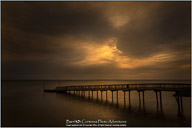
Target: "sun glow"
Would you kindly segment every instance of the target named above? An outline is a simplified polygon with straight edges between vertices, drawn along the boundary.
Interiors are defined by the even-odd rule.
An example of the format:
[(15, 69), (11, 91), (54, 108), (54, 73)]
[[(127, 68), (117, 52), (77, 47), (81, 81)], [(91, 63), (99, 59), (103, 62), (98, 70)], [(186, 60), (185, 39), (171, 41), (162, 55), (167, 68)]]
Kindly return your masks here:
[(92, 44), (88, 43), (83, 43), (83, 45), (81, 45), (81, 47), (86, 54), (85, 58), (82, 58), (84, 59), (80, 61), (75, 63), (81, 66), (93, 65), (108, 64), (114, 64), (116, 67), (121, 68), (133, 69), (134, 68), (140, 67), (153, 65), (153, 64), (166, 61), (170, 61), (173, 57), (171, 54), (165, 53), (156, 54), (156, 55), (150, 57), (138, 59), (139, 58), (134, 58), (124, 55), (122, 51), (120, 51), (117, 47), (117, 42), (116, 38), (112, 38), (106, 41), (101, 44), (96, 43)]

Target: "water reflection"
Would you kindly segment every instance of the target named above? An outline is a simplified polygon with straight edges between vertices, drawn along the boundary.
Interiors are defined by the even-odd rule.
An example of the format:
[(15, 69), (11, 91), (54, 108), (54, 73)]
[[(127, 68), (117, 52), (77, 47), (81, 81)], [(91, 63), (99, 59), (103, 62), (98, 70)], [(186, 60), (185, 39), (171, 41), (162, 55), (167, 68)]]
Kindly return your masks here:
[[(183, 108), (184, 113), (183, 116), (177, 117), (177, 109), (178, 105), (174, 97), (172, 97), (173, 93), (171, 92), (163, 92), (162, 95), (163, 112), (161, 112), (160, 105), (157, 106), (156, 97), (154, 91), (146, 91), (144, 94), (145, 100), (143, 105), (143, 94), (141, 91), (141, 111), (139, 111), (138, 96), (138, 92), (135, 91), (127, 92), (124, 100), (124, 95), (122, 91), (119, 91), (118, 98), (119, 96), (118, 103), (116, 98), (118, 93), (113, 92), (113, 103), (112, 100), (112, 95), (110, 91), (107, 92), (107, 97), (105, 91), (103, 92), (101, 101), (101, 94), (102, 93), (98, 92), (98, 97), (96, 92), (86, 92), (84, 97), (80, 97), (80, 92), (71, 92), (73, 94), (69, 95), (54, 93), (43, 93), (43, 82), (39, 81), (23, 81), (9, 82), (2, 82), (2, 126), (61, 126), (59, 127), (65, 126), (65, 119), (85, 119), (89, 120), (102, 119), (107, 120), (109, 119), (126, 120), (128, 121), (127, 126), (190, 126), (190, 115), (191, 111), (190, 98), (183, 98)], [(56, 82), (51, 81), (46, 85), (50, 85), (50, 87), (46, 86), (46, 88), (55, 88)], [(159, 92), (158, 94), (158, 101), (159, 99)], [(81, 95), (83, 95), (82, 91)]]
[[(77, 100), (83, 102), (90, 102), (95, 104), (100, 105), (104, 107), (107, 107), (112, 108), (118, 110), (116, 109), (123, 111), (124, 113), (131, 114), (129, 113), (135, 114), (141, 116), (141, 115), (145, 117), (145, 116), (149, 116), (149, 115), (156, 118), (156, 119), (165, 120), (163, 108), (161, 104), (162, 104), (162, 100), (161, 103), (157, 103), (159, 102), (157, 100), (156, 113), (148, 113), (145, 107), (145, 95), (143, 91), (142, 93), (142, 99), (141, 101), (141, 96), (140, 92), (138, 92), (139, 98), (140, 96), (139, 103), (139, 109), (135, 111), (136, 110), (132, 107), (131, 106), (131, 102), (127, 102), (129, 101), (125, 100), (125, 96), (124, 99), (123, 106), (121, 106), (118, 100), (118, 92), (116, 95), (117, 98), (115, 103), (113, 100), (114, 100), (113, 93), (115, 92), (111, 92), (112, 97), (112, 101), (110, 102), (109, 103), (107, 92), (105, 96), (106, 96), (105, 101), (103, 98), (103, 94), (101, 93), (100, 99), (98, 95), (99, 95), (97, 91), (96, 96), (95, 98), (92, 90), (92, 97), (88, 91), (87, 97), (84, 92), (82, 94), (78, 93), (65, 94), (59, 93), (56, 94), (57, 98), (61, 98), (66, 97), (70, 98), (70, 100)], [(184, 116), (181, 116), (179, 117), (182, 123), (186, 123), (183, 121), (185, 120)], [(161, 100), (163, 99), (159, 99)], [(160, 108), (159, 106), (160, 104)]]
[[(81, 93), (72, 93), (74, 94), (70, 93), (71, 94), (67, 93), (68, 94), (62, 93), (56, 93), (56, 97), (59, 98), (61, 98), (66, 97), (71, 99), (69, 100), (77, 100), (83, 102), (89, 102), (100, 105), (113, 108), (122, 110), (128, 112), (132, 112), (142, 114), (144, 116), (146, 115), (147, 111), (145, 107), (144, 92), (143, 95), (142, 106), (141, 103), (141, 99), (139, 102), (139, 107), (138, 111), (135, 111), (136, 110), (132, 107), (131, 106), (131, 102), (126, 101), (124, 97), (124, 99), (123, 106), (121, 106), (118, 100), (118, 92), (116, 96), (117, 97), (116, 102), (113, 101), (114, 99), (113, 100), (114, 96), (113, 98), (113, 91), (112, 93), (112, 102), (109, 102), (108, 97), (107, 99), (107, 95), (106, 94), (106, 98), (104, 101), (102, 94), (103, 96), (102, 92), (101, 95), (100, 99), (97, 92), (96, 94), (96, 97), (94, 97), (93, 92), (92, 90), (92, 95), (91, 97), (90, 92), (88, 92), (88, 96), (86, 96), (84, 92), (80, 94)], [(162, 118), (162, 120), (164, 115), (163, 113), (163, 109), (161, 109), (159, 110), (158, 104), (156, 108), (156, 113), (150, 113), (156, 116), (154, 117)], [(134, 110), (133, 112), (132, 110), (133, 108)]]

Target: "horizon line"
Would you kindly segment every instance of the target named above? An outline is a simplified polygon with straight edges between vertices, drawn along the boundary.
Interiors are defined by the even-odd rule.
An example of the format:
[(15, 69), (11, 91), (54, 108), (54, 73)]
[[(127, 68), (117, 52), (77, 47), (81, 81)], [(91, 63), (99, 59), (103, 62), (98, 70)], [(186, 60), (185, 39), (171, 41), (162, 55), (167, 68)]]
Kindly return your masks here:
[(103, 81), (113, 80), (118, 81), (118, 80), (120, 81), (124, 81), (122, 80), (127, 81), (148, 81), (146, 80), (155, 81), (191, 81), (191, 79), (1, 79), (1, 81), (100, 81), (98, 80)]

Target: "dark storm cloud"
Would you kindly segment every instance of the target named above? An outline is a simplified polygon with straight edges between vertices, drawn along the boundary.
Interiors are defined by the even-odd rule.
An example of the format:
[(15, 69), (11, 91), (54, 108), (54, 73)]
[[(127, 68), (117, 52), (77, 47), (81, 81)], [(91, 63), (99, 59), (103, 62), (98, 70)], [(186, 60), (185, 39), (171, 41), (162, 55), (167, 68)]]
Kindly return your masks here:
[[(2, 16), (2, 42), (7, 42), (2, 45), (3, 49), (3, 53), (6, 57), (6, 52), (10, 52), (16, 55), (30, 55), (37, 56), (46, 55), (45, 57), (50, 55), (57, 54), (61, 51), (64, 51), (63, 57), (69, 57), (74, 56), (70, 47), (59, 47), (57, 42), (54, 42), (53, 38), (61, 37), (65, 38), (65, 36), (73, 36), (81, 40), (87, 38), (93, 40), (101, 40), (112, 34), (108, 32), (112, 32), (111, 27), (107, 20), (97, 8), (90, 7), (91, 3), (71, 2), (10, 2), (2, 2), (2, 8), (3, 12)], [(72, 43), (65, 40), (63, 40), (63, 43)], [(80, 53), (77, 54), (80, 55)]]
[(67, 34), (68, 35), (73, 34), (82, 35), (84, 34), (99, 35), (103, 37), (104, 34), (107, 34), (111, 27), (107, 20), (97, 8), (90, 7), (91, 3), (75, 2), (55, 2), (57, 3), (51, 2), (17, 2), (13, 3), (5, 2), (7, 3), (3, 3), (2, 9), (4, 10), (4, 14), (3, 14), (5, 18), (2, 18), (2, 22), (6, 24), (11, 24), (23, 31), (26, 32), (36, 34), (44, 34), (56, 36), (61, 35)]
[[(149, 78), (170, 79), (186, 79), (190, 78), (190, 31), (191, 15), (190, 11), (191, 7), (190, 2), (2, 2), (2, 74), (3, 79), (86, 79), (113, 78), (126, 79)], [(121, 51), (122, 55), (117, 55), (118, 59), (106, 64), (102, 64), (81, 66), (74, 63), (84, 60), (85, 64), (89, 63), (86, 58), (90, 59), (92, 54), (90, 49), (85, 49), (82, 45), (87, 45), (93, 43), (92, 47), (96, 49), (96, 44), (100, 45), (112, 38), (117, 39), (117, 49)], [(119, 62), (119, 58), (127, 59), (129, 57), (136, 59), (144, 59), (162, 53), (169, 53), (175, 57), (168, 61), (156, 63), (152, 65), (145, 65), (131, 69), (125, 69), (118, 67), (116, 63), (128, 62), (123, 60)], [(94, 52), (96, 57), (98, 52)]]
[[(141, 18), (137, 13), (136, 11), (135, 15), (136, 15), (125, 28), (123, 28), (122, 32), (119, 32), (119, 38), (118, 38), (121, 43), (119, 43), (118, 47), (125, 52), (132, 56), (137, 57), (145, 57), (160, 52), (164, 50), (186, 50), (190, 51), (190, 26), (191, 22), (190, 5), (185, 2), (160, 2), (156, 7), (151, 9), (151, 11), (147, 13), (143, 13), (143, 17)], [(144, 10), (152, 4), (155, 4), (153, 3), (143, 3), (143, 6), (147, 6)], [(139, 7), (138, 10), (139, 12)]]

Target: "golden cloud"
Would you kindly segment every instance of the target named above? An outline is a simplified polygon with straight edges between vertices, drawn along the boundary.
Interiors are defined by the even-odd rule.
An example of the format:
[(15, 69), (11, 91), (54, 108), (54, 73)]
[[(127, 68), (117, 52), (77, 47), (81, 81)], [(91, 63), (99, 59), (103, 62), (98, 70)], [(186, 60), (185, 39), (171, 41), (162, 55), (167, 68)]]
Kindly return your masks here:
[(107, 64), (114, 64), (119, 68), (131, 69), (140, 67), (153, 65), (160, 62), (170, 61), (173, 60), (174, 56), (170, 53), (161, 53), (151, 56), (152, 57), (143, 58), (137, 59), (139, 58), (134, 58), (124, 55), (122, 51), (117, 48), (117, 43), (118, 43), (116, 38), (112, 38), (108, 40), (103, 42), (102, 44), (100, 43), (81, 43), (83, 44), (79, 47), (86, 53), (84, 58), (83, 59), (83, 60), (76, 62), (74, 64), (82, 66), (94, 65)]

